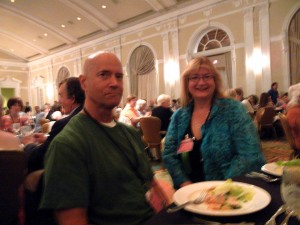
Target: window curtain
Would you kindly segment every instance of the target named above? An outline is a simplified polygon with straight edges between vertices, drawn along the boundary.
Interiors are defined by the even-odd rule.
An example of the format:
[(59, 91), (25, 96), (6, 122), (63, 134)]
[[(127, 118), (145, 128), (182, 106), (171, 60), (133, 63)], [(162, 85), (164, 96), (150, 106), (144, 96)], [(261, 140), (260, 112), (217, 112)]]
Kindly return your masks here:
[(56, 83), (57, 87), (59, 87), (60, 82), (69, 77), (70, 76), (70, 72), (69, 71), (66, 67), (62, 67), (58, 72)]
[(151, 50), (146, 46), (142, 45), (135, 49), (131, 56), (129, 63), (130, 92), (135, 95), (139, 98), (146, 99), (151, 99), (156, 98), (156, 76), (155, 63), (154, 56)]
[(300, 10), (298, 10), (291, 21), (289, 28), (289, 42), (290, 50), (289, 48), (290, 60), (290, 75), (291, 85), (300, 82)]

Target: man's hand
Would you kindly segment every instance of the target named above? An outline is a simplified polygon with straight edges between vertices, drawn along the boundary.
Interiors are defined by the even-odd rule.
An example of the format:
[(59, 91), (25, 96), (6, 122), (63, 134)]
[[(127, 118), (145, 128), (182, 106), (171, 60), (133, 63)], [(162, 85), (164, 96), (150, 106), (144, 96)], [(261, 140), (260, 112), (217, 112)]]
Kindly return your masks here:
[(35, 133), (31, 135), (27, 135), (23, 137), (21, 142), (25, 145), (34, 143), (36, 144), (40, 144), (45, 142), (47, 138), (48, 137), (44, 135), (46, 134), (40, 133)]

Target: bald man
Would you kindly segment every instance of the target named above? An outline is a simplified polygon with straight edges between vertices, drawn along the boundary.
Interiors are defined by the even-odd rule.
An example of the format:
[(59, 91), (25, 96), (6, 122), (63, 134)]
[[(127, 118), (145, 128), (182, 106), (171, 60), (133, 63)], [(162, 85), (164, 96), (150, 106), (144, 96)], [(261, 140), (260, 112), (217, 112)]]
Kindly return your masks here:
[(89, 56), (84, 65), (84, 72), (80, 77), (81, 86), (85, 93), (86, 98), (83, 111), (74, 117), (57, 137), (53, 141), (46, 156), (45, 181), (45, 190), (40, 207), (54, 210), (59, 225), (82, 225), (93, 224), (118, 225), (122, 224), (131, 225), (142, 224), (153, 215), (153, 211), (146, 199), (145, 195), (153, 178), (152, 170), (143, 151), (144, 146), (139, 135), (133, 128), (113, 120), (113, 108), (119, 105), (123, 92), (123, 74), (121, 62), (113, 53), (102, 52)]

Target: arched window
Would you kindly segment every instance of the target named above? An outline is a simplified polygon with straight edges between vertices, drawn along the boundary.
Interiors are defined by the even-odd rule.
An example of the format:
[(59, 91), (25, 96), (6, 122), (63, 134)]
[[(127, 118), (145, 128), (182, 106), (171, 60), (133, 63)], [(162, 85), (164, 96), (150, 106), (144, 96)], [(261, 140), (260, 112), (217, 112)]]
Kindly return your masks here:
[(220, 29), (215, 29), (206, 33), (202, 38), (198, 46), (198, 52), (206, 51), (223, 47), (230, 46), (230, 40), (227, 34), (224, 30)]
[(154, 55), (151, 49), (145, 45), (141, 45), (134, 50), (130, 58), (129, 63), (129, 68), (130, 90), (131, 94), (135, 94), (138, 98), (147, 99), (156, 99), (156, 79), (155, 60)]
[[(224, 89), (232, 88), (232, 71), (231, 56), (231, 52), (225, 47), (230, 47), (231, 43), (228, 34), (223, 30), (219, 28), (213, 28), (204, 33), (203, 33), (197, 46), (197, 51), (196, 56), (199, 52), (201, 55), (205, 52), (207, 57), (209, 57), (212, 61), (219, 62), (215, 64), (215, 65), (222, 77)], [(214, 50), (210, 55), (209, 51)]]
[(60, 83), (60, 82), (69, 77), (70, 77), (70, 73), (67, 67), (61, 67), (58, 72), (58, 73), (56, 81), (56, 86), (58, 87)]
[(291, 85), (300, 82), (300, 9), (298, 9), (298, 10), (292, 18), (288, 28), (289, 44), (289, 48), (290, 68), (290, 77)]

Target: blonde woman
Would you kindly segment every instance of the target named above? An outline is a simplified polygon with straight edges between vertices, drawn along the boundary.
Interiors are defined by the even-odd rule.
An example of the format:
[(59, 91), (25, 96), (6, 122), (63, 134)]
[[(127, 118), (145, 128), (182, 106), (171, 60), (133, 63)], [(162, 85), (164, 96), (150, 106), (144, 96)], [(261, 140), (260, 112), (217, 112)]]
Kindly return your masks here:
[(224, 97), (222, 90), (222, 82), (221, 77), (207, 57), (199, 57), (192, 60), (188, 65), (181, 77), (181, 94), (180, 98), (182, 107), (173, 114), (166, 137), (165, 148), (163, 154), (165, 165), (172, 177), (175, 188), (179, 188), (195, 182), (206, 180), (221, 180), (244, 174), (251, 171), (259, 170), (265, 161), (260, 149), (259, 141), (256, 128), (250, 118), (247, 114), (244, 106), (238, 101)]

